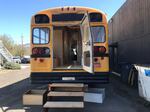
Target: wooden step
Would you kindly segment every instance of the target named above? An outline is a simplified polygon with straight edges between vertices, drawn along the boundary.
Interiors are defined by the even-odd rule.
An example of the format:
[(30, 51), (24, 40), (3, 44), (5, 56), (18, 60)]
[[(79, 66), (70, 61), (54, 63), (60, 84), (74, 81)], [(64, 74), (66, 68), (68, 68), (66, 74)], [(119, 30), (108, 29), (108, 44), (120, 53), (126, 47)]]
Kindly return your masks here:
[(69, 96), (73, 97), (84, 96), (84, 92), (56, 92), (50, 91), (52, 92), (49, 92), (47, 96), (66, 96), (71, 97)]
[(45, 103), (43, 107), (46, 108), (84, 108), (84, 103), (82, 102), (51, 102), (49, 101)]
[(70, 87), (79, 88), (83, 88), (84, 86), (84, 84), (80, 84), (68, 83), (55, 83), (48, 85), (51, 87), (64, 87), (62, 88), (66, 87)]

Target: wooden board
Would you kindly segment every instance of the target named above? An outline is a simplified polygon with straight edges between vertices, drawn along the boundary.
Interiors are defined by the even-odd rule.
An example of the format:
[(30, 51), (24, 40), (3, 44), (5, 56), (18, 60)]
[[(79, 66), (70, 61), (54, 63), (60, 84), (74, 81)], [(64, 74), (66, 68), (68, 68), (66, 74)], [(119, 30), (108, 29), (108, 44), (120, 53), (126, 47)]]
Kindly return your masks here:
[(24, 94), (23, 97), (23, 104), (26, 105), (43, 105), (43, 97), (46, 91), (47, 90), (30, 90)]
[(23, 95), (23, 105), (42, 105), (43, 103), (43, 95)]
[(67, 97), (73, 96), (71, 97), (76, 96), (84, 96), (84, 92), (50, 92), (49, 91), (48, 96), (69, 96)]
[(84, 108), (84, 103), (82, 102), (46, 102), (44, 106), (44, 108)]
[(69, 87), (82, 88), (84, 87), (84, 84), (79, 84), (67, 83), (55, 83), (48, 85), (51, 87)]
[(66, 92), (81, 92), (85, 90), (83, 88), (79, 88), (75, 87), (77, 88), (73, 87), (64, 87), (66, 88), (60, 87), (55, 87), (57, 88), (53, 87), (55, 88), (51, 88), (48, 90), (53, 91)]

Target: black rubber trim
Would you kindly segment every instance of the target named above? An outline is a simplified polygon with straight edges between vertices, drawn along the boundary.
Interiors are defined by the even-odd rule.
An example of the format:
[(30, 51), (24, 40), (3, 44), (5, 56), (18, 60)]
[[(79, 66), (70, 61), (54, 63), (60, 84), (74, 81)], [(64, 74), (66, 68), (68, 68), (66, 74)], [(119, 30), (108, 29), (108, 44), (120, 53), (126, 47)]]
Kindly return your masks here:
[[(34, 73), (32, 72), (30, 77), (31, 79), (31, 83), (34, 84), (42, 84), (57, 83), (84, 83), (88, 84), (92, 83), (92, 84), (96, 83), (103, 84), (109, 83), (109, 76), (110, 72), (97, 72), (94, 74), (89, 73), (85, 72), (51, 72), (47, 73), (49, 72), (41, 73)], [(76, 80), (62, 80), (62, 77), (75, 77)]]
[(31, 58), (50, 58), (52, 56), (48, 55), (31, 55)]
[(107, 53), (105, 54), (101, 54), (98, 56), (95, 57), (109, 57), (109, 54)]

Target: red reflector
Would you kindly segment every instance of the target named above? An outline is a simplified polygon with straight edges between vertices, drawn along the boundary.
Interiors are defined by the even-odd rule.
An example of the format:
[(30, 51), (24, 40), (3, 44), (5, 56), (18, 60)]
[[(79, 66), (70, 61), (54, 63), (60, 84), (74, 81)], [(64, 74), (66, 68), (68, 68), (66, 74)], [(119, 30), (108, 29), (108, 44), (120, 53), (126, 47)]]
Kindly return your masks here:
[(76, 9), (74, 6), (73, 10), (75, 11)]
[(44, 59), (41, 59), (38, 61), (43, 62), (44, 62)]
[(68, 12), (70, 8), (71, 7), (67, 7)]
[(104, 60), (104, 57), (101, 57), (101, 60)]
[(99, 60), (96, 58), (94, 58), (94, 62), (97, 62)]

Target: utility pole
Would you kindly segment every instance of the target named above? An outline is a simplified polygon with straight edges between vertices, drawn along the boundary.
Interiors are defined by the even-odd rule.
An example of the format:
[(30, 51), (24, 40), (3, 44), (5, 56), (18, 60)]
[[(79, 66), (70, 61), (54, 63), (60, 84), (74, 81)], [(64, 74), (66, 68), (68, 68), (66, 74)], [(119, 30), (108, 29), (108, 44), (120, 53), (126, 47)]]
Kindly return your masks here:
[(24, 42), (23, 38), (24, 38), (22, 33), (21, 40), (21, 57), (25, 56), (24, 55)]

